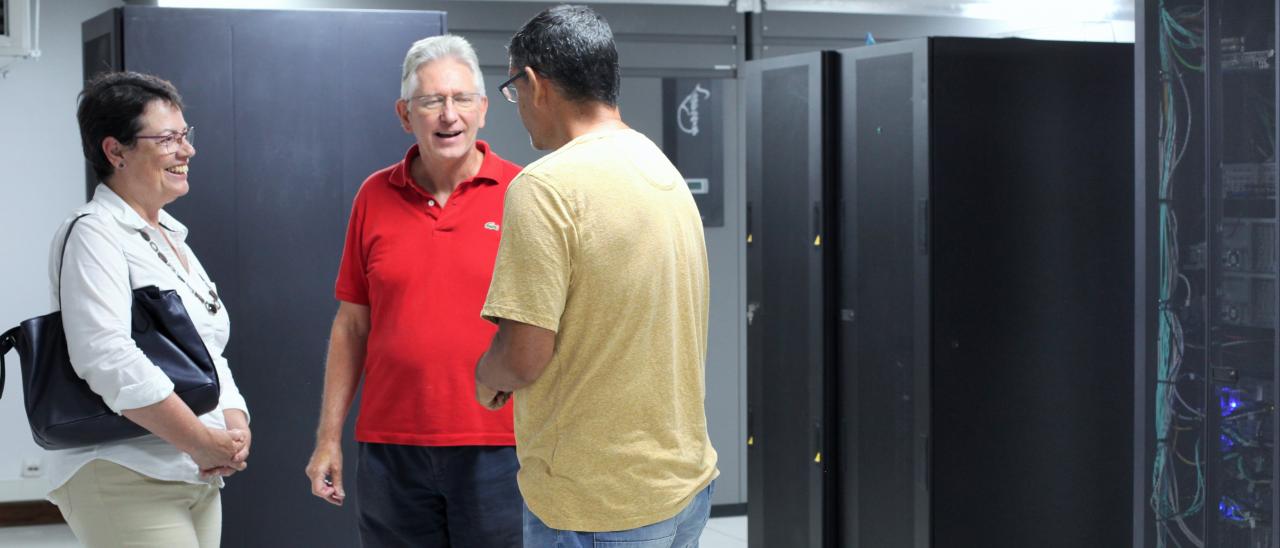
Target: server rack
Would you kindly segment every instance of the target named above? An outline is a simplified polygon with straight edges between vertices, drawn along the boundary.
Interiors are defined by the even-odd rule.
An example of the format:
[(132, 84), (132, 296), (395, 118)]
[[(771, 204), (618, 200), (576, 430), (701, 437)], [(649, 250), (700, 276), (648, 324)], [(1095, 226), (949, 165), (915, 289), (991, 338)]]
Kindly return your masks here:
[[(1132, 64), (1128, 45), (933, 38), (839, 51), (826, 88), (834, 100), (824, 103), (833, 139), (829, 168), (833, 182), (824, 204), (795, 215), (771, 219), (758, 213), (798, 186), (791, 179), (759, 173), (749, 195), (755, 234), (826, 225), (833, 276), (822, 284), (836, 306), (806, 309), (823, 316), (826, 361), (808, 366), (825, 368), (831, 401), (821, 417), (774, 415), (788, 410), (766, 405), (762, 411), (778, 424), (820, 423), (828, 429), (824, 493), (822, 510), (808, 506), (806, 516), (825, 515), (822, 538), (774, 528), (796, 528), (795, 505), (760, 504), (759, 482), (813, 480), (816, 469), (786, 468), (765, 452), (771, 443), (799, 449), (804, 440), (784, 438), (754, 420), (755, 446), (749, 449), (751, 534), (761, 514), (767, 538), (748, 537), (753, 546), (947, 547), (1120, 546), (1129, 541), (1128, 495), (1132, 440), (1132, 250), (1125, 236), (1133, 231)], [(771, 295), (790, 295), (796, 277), (760, 276), (772, 256), (815, 250), (797, 234), (785, 242), (763, 238), (759, 261), (748, 263), (749, 286), (764, 298), (750, 331), (749, 407), (781, 398), (775, 377), (797, 367), (766, 350), (798, 336), (770, 324)], [(751, 100), (752, 79), (768, 64), (747, 63), (747, 158), (758, 158), (747, 172), (809, 157), (810, 147), (779, 132), (772, 148), (753, 149), (752, 131), (777, 132), (782, 125), (774, 102)]]
[[(314, 427), (320, 403), (326, 335), (334, 313), (333, 286), (351, 201), (367, 174), (398, 161), (412, 141), (392, 119), (404, 53), (415, 40), (445, 32), (445, 13), (422, 11), (292, 10), (219, 10), (125, 6), (83, 23), (84, 76), (121, 69), (151, 73), (172, 81), (184, 97), (186, 122), (199, 128), (189, 194), (165, 208), (191, 228), (190, 242), (201, 256), (233, 316), (234, 333), (226, 352), (237, 383), (251, 405), (254, 434), (253, 466), (229, 479), (224, 494), (226, 546), (357, 546), (357, 518), (351, 504), (339, 510), (311, 496), (301, 472), (314, 445)], [(354, 489), (355, 444), (349, 422), (345, 444), (347, 489)], [(96, 182), (89, 173), (86, 191)]]
[(1131, 341), (1128, 331), (1131, 253), (1123, 236), (1132, 230), (1131, 197), (1125, 182), (1132, 176), (1130, 48), (1126, 45), (938, 38), (841, 52), (843, 93), (841, 196), (845, 202), (841, 251), (840, 306), (855, 312), (843, 323), (838, 356), (842, 390), (843, 448), (857, 447), (841, 458), (844, 512), (859, 526), (841, 537), (849, 546), (1119, 546), (1128, 538), (1124, 500), (1114, 495), (1128, 487), (1128, 461)]
[(1133, 546), (1275, 547), (1280, 495), (1275, 489), (1277, 422), (1275, 389), (1278, 383), (1276, 257), (1277, 72), (1275, 68), (1277, 12), (1274, 0), (1139, 0), (1136, 64), (1141, 72), (1136, 85), (1136, 252), (1135, 377), (1137, 381)]

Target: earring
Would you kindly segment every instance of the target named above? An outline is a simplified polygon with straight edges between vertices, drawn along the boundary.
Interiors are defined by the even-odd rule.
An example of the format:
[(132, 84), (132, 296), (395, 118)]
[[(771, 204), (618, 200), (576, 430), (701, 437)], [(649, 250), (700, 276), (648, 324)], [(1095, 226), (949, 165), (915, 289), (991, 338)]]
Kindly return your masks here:
[(118, 164), (118, 168), (122, 169), (125, 167), (125, 163), (123, 162), (122, 162)]

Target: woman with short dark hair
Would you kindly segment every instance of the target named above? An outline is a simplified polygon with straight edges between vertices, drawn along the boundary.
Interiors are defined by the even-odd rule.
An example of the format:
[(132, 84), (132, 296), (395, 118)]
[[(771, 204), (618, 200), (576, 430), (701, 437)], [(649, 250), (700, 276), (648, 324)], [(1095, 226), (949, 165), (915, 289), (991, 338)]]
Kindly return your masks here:
[[(91, 201), (75, 210), (57, 231), (50, 248), (49, 271), (55, 306), (60, 305), (72, 368), (111, 409), (147, 429), (151, 435), (87, 447), (50, 452), (48, 457), (52, 490), (49, 494), (78, 538), (85, 546), (168, 546), (217, 547), (221, 541), (221, 479), (245, 468), (250, 442), (247, 408), (222, 354), (229, 335), (229, 317), (215, 285), (186, 242), (187, 229), (162, 208), (188, 192), (188, 165), (194, 153), (192, 128), (184, 121), (182, 100), (172, 84), (155, 76), (119, 71), (95, 77), (82, 92), (77, 114), (84, 154), (100, 182)], [(173, 392), (173, 382), (143, 354), (131, 337), (132, 289), (153, 285), (177, 293), (214, 361), (221, 388), (219, 407), (199, 417)]]

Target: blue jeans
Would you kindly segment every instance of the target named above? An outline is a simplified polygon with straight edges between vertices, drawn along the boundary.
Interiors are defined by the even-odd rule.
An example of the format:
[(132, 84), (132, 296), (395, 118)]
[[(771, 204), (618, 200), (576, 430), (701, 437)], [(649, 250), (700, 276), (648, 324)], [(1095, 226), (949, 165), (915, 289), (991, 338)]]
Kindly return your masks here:
[(519, 466), (513, 447), (464, 446), (460, 447), (425, 447), (388, 444), (360, 443), (357, 470), (356, 497), (361, 545), (370, 548), (412, 547), (433, 548), (459, 547), (514, 548), (521, 546), (521, 511), (523, 502), (515, 479)]
[(698, 548), (700, 537), (708, 519), (715, 480), (693, 498), (686, 508), (674, 517), (654, 524), (628, 530), (609, 532), (576, 532), (551, 529), (546, 525), (525, 506), (523, 510), (524, 520), (524, 548), (601, 548), (605, 547), (648, 548)]

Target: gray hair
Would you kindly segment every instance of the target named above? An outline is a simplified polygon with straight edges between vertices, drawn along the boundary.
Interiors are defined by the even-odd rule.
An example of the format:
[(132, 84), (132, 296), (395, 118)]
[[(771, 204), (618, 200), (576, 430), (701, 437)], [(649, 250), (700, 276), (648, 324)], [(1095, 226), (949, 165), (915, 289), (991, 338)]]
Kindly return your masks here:
[(473, 74), (476, 90), (482, 95), (486, 95), (483, 78), (475, 51), (467, 40), (459, 36), (446, 34), (422, 39), (414, 43), (407, 53), (403, 65), (401, 99), (409, 100), (419, 85), (418, 69), (428, 63), (442, 58), (451, 57), (466, 64)]

